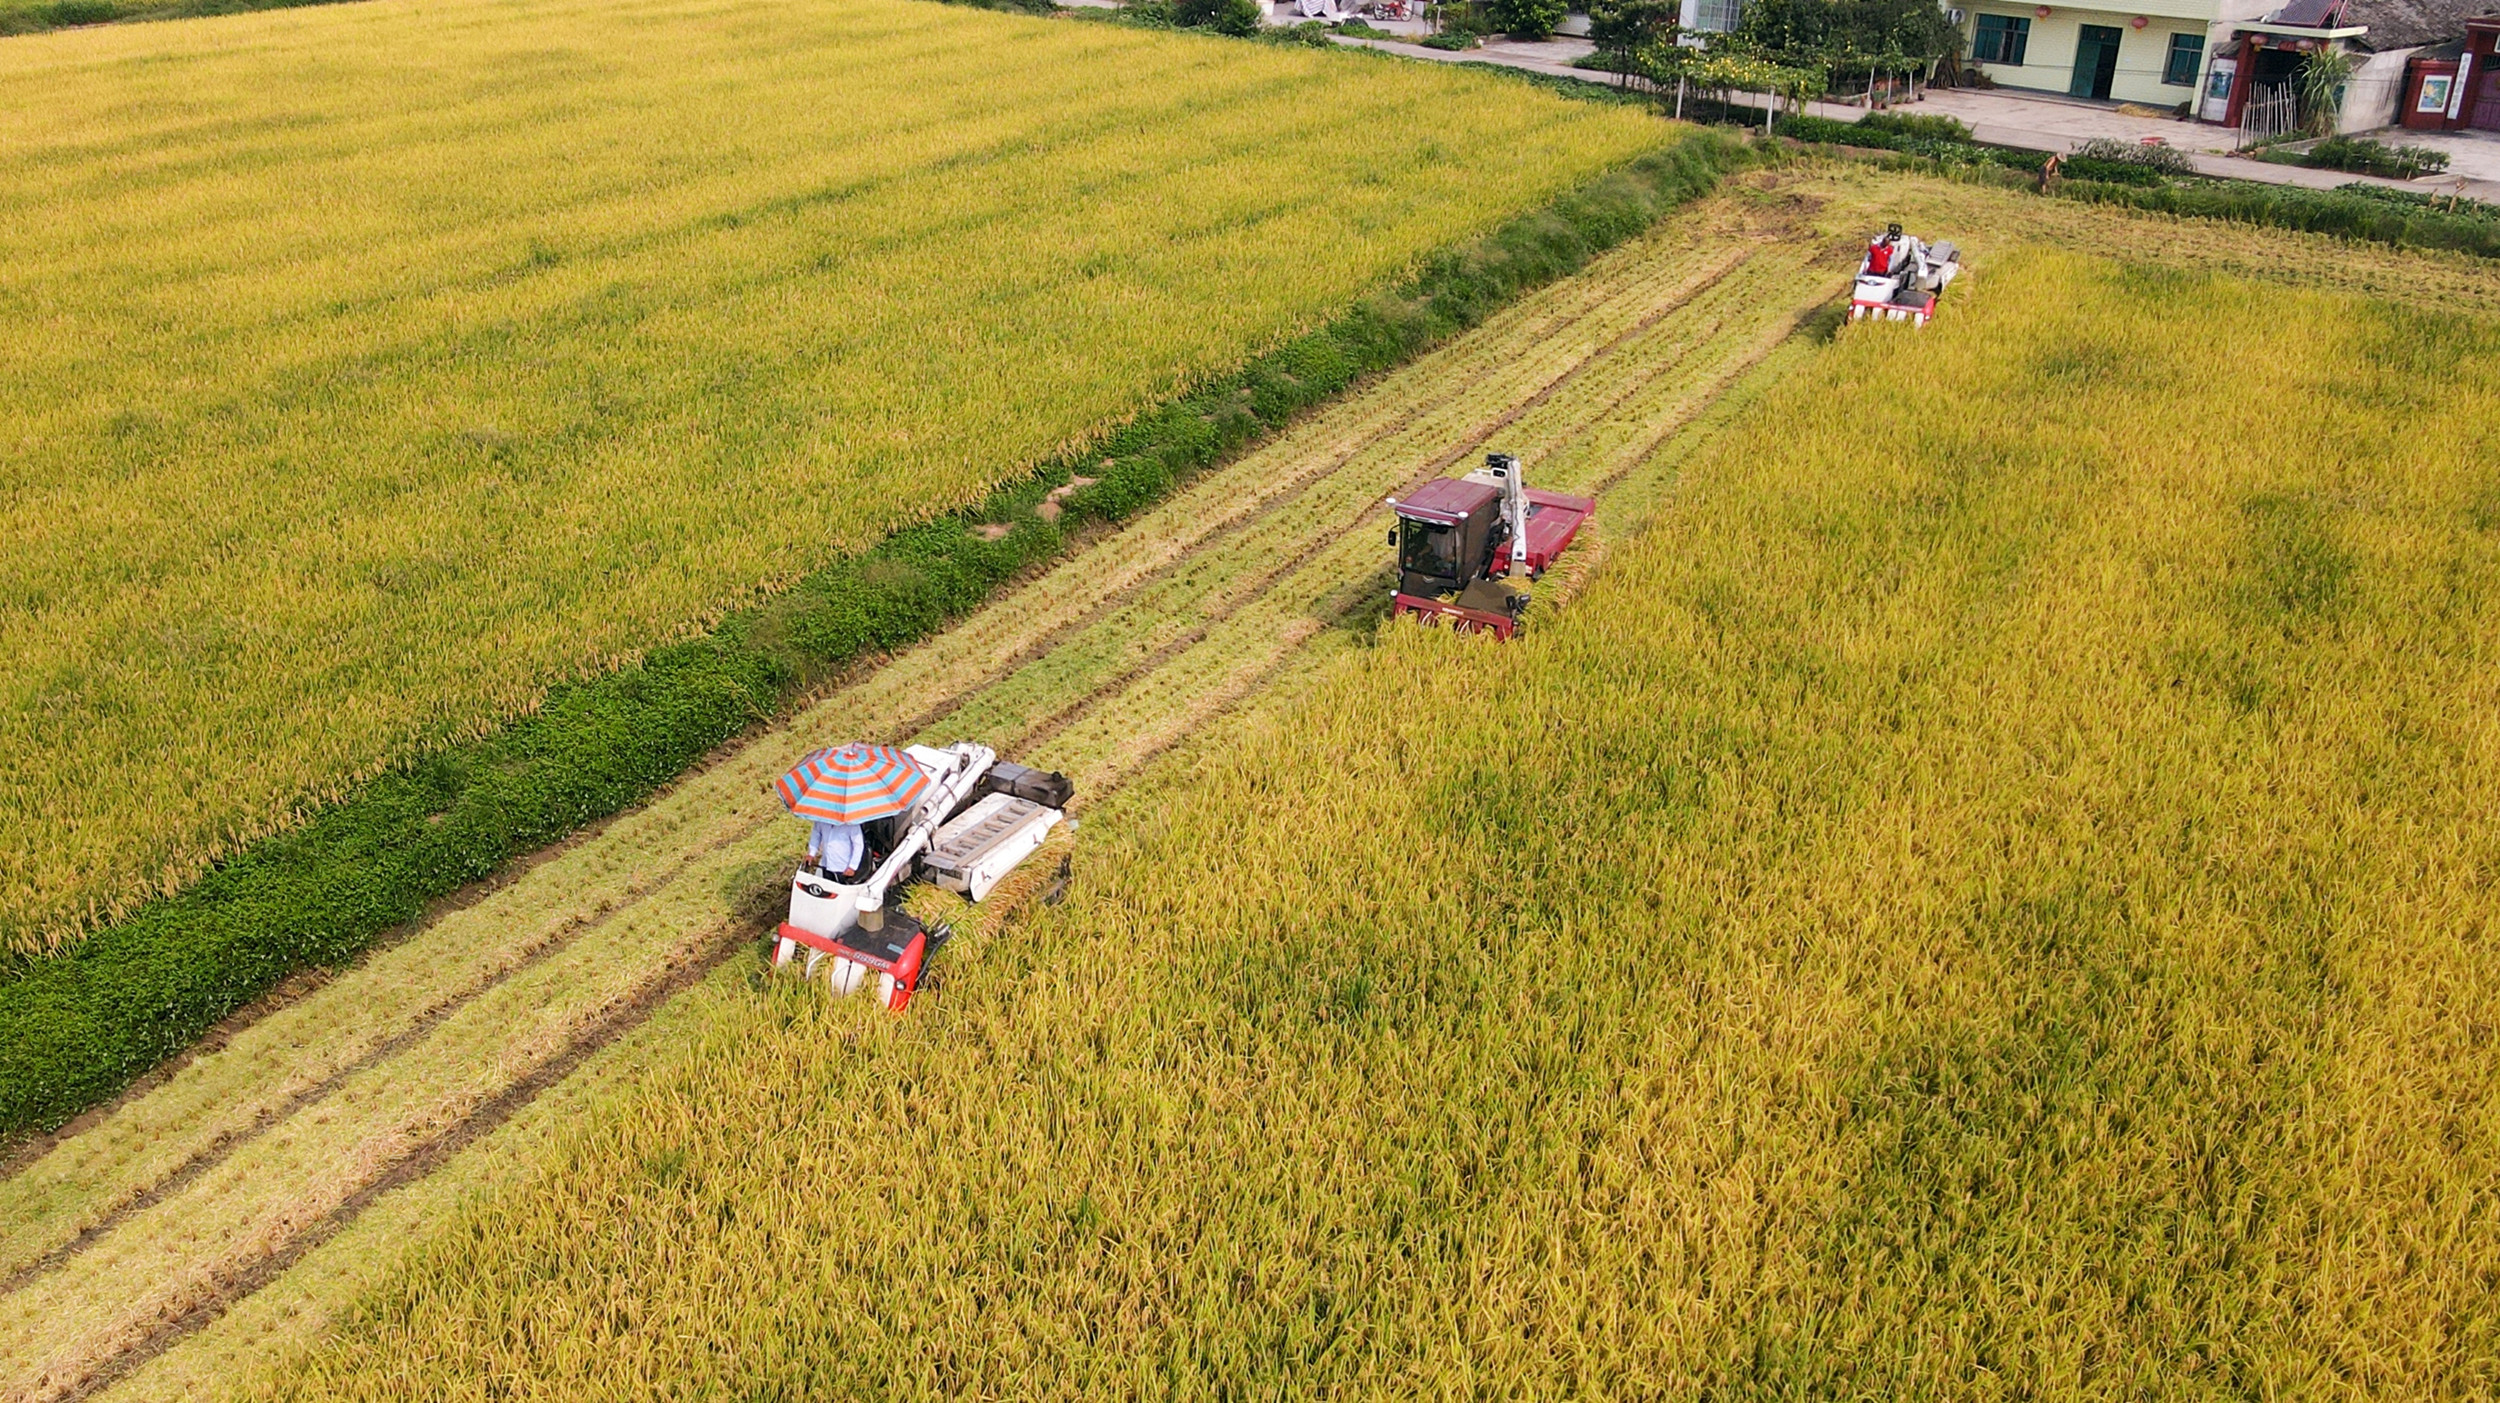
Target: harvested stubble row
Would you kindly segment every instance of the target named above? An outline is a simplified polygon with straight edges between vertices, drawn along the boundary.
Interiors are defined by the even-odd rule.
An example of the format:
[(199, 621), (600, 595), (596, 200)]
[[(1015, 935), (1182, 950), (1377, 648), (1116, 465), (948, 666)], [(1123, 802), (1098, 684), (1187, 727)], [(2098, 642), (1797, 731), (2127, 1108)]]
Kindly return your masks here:
[[(840, 733), (974, 735), (1072, 772), (1092, 797), (1291, 663), (1308, 666), (1313, 638), (1381, 582), (1375, 518), (1382, 495), (1497, 442), (1555, 459), (1543, 482), (1597, 488), (1787, 334), (1805, 309), (1831, 295), (1841, 266), (1804, 232), (1755, 223), (1722, 203), (1499, 315), (1485, 327), (1202, 482), (1172, 504), (814, 709), (783, 734), (688, 780), (674, 793), (263, 1020), (0, 1186), (0, 1273), (26, 1273), (0, 1305), (0, 1357), (29, 1361), (0, 1383), (47, 1395), (115, 1371), (171, 1342), (158, 1323), (224, 1300), (228, 1283), (290, 1260), (403, 1158), (505, 1103), (603, 1020), (754, 925), (753, 894), (771, 890), (796, 836), (763, 783), (792, 748)], [(129, 1380), (140, 1391), (194, 1387), (204, 1365), (259, 1351), (277, 1310), (247, 1308)], [(351, 1277), (380, 1270), (388, 1250), (360, 1269), (322, 1248), (307, 1265)], [(1612, 456), (1560, 451), (1610, 433), (1634, 435)], [(404, 1232), (405, 1213), (385, 1204), (376, 1219)], [(1627, 394), (1654, 389), (1627, 427)], [(322, 1317), (317, 1310), (284, 1325), (296, 1337)], [(948, 958), (978, 960), (976, 940)]]
[[(0, 48), (12, 114), (0, 188), (0, 656), (0, 953), (58, 945), (384, 768), (527, 712), (554, 681), (598, 673), (910, 523), (956, 509), (1189, 382), (1321, 320), (1401, 270), (1660, 142), (1655, 122), (1520, 93), (1482, 76), (885, 0), (814, 6), (783, 0), (448, 0), (45, 36)], [(1418, 109), (1436, 113), (1429, 139), (1370, 140)]]
[[(498, 1192), (271, 1394), (305, 1400), (441, 1396), (1122, 1397), (2487, 1397), (2500, 1383), (2495, 1184), (2500, 1184), (2500, 953), (2490, 941), (2500, 826), (2500, 508), (2478, 439), (2440, 411), (2456, 393), (2500, 397), (2500, 320), (2000, 248), (1935, 326), (1858, 328), (1685, 467), (1671, 503), (1567, 612), (1507, 647), (1393, 628), (1096, 812), (1069, 897), (988, 950), (932, 1019), (893, 1021), (788, 995), (728, 997), (525, 1187)], [(2137, 409), (2182, 385), (2211, 413), (2147, 418)], [(2308, 409), (2253, 425), (2241, 396)]]

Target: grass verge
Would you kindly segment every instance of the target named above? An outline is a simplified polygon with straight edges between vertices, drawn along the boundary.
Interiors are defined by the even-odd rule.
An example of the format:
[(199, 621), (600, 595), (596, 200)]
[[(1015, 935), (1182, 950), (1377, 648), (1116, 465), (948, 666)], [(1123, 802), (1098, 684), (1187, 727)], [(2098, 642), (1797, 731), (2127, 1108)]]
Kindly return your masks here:
[[(858, 659), (905, 645), (964, 613), (1021, 571), (1060, 552), (1079, 523), (1121, 520), (1199, 470), (1365, 375), (1393, 365), (1635, 233), (1755, 157), (1749, 147), (1721, 136), (1694, 133), (1468, 245), (1434, 256), (1411, 279), (1242, 368), (1137, 418), (1080, 461), (1059, 461), (965, 513), (916, 526), (689, 641), (656, 649), (635, 666), (551, 693), (541, 711), (501, 732), (386, 774), (291, 832), (253, 846), (184, 891), (94, 933), (64, 956), (18, 961), (0, 995), (0, 1136), (51, 1128), (103, 1099), (296, 970), (343, 961), (438, 898), (648, 795), (711, 749)], [(1082, 477), (1056, 520), (1045, 519), (1044, 499)]]

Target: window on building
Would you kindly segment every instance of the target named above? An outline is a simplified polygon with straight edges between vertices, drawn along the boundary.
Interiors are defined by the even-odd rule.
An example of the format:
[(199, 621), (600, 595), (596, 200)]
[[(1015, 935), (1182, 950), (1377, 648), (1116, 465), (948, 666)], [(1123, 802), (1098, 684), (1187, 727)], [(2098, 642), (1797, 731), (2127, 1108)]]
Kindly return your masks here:
[(1741, 0), (1697, 0), (1694, 10), (1694, 18), (1690, 27), (1697, 31), (1707, 33), (1731, 33), (1736, 29), (1741, 16)]
[(2170, 38), (2163, 78), (2165, 84), (2180, 86), (2193, 86), (2202, 60), (2205, 36), (2191, 33), (2173, 33)]
[(2024, 17), (2011, 17), (1984, 13), (1977, 16), (1972, 58), (1975, 62), (2020, 66), (2024, 63), (2030, 19)]

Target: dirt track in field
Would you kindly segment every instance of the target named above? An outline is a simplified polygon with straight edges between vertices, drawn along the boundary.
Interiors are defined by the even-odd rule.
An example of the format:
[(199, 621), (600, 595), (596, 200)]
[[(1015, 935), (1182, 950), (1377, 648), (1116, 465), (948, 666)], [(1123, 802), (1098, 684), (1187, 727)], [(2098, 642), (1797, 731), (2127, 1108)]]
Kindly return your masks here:
[[(1011, 757), (1067, 771), (1098, 796), (1289, 673), (1354, 642), (1385, 581), (1380, 499), (1497, 446), (1520, 454), (1538, 485), (1597, 494), (1603, 500), (1845, 285), (1854, 242), (1837, 236), (1873, 206), (1830, 216), (1799, 185), (1831, 193), (1830, 180), (1781, 176), (1710, 201), (1574, 279), (1525, 299), (1469, 335), (1324, 410), (962, 622), (681, 781), (653, 802), (457, 903), (60, 1137), (0, 1181), (0, 1396), (29, 1399), (178, 1395), (263, 1348), (300, 1346), (347, 1296), (385, 1273), (415, 1230), (478, 1178), (512, 1171), (562, 1120), (623, 1064), (605, 1060), (678, 993), (754, 944), (799, 835), (769, 796), (769, 779), (799, 750), (857, 734), (892, 740), (978, 736)], [(1916, 190), (1929, 205), (2002, 197), (1925, 183)], [(2215, 245), (2218, 264), (2249, 258), (2251, 235)], [(2031, 201), (2019, 213), (2090, 214)]]

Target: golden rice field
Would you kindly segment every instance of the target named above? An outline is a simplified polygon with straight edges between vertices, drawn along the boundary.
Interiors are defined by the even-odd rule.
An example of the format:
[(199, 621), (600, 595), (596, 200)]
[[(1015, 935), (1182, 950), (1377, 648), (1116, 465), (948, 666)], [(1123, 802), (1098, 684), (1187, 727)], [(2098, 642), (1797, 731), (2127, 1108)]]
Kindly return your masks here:
[[(2500, 503), (2488, 449), (2441, 410), (2500, 392), (2500, 323), (2046, 252), (2000, 252), (1935, 329), (1854, 332), (1686, 467), (1668, 506), (1566, 613), (1511, 650), (1400, 629), (1096, 817), (1071, 898), (988, 947), (933, 1017), (896, 1021), (793, 991), (727, 999), (533, 1179), (477, 1205), (276, 1397), (605, 1397), (665, 1387), (745, 1396), (1606, 1395), (1826, 1397), (2484, 1396), (2500, 1385), (2500, 1064), (2492, 876), (2500, 861)], [(2230, 388), (2179, 414), (2143, 415), (2187, 384)], [(2227, 411), (2247, 401), (2304, 406), (2276, 419)]]
[[(28, 1398), (1111, 1395), (2482, 1396), (2500, 1387), (2490, 884), (2500, 775), (2500, 504), (2487, 433), (2445, 411), (2500, 382), (2500, 316), (2450, 264), (2295, 236), (2137, 220), (1939, 182), (1809, 168), (1753, 178), (1336, 406), (631, 815), (283, 1007), (0, 1179), (0, 1392)], [(763, 787), (794, 749), (852, 733), (983, 737), (1077, 775), (1088, 797), (1068, 900), (962, 937), (939, 995), (900, 1019), (760, 977), (750, 944), (797, 837)], [(1582, 591), (1506, 649), (1369, 623), (1380, 496), (1489, 445), (1522, 451), (1536, 480), (1602, 497)], [(1808, 311), (1844, 285), (1850, 238), (1894, 210), (1973, 246), (1973, 273), (1936, 326), (1819, 333)]]
[[(1623, 502), (1656, 488), (1652, 453), (1785, 343), (1797, 318), (1829, 295), (1839, 270), (1785, 203), (1715, 202), (1612, 261), (1609, 274), (1552, 287), (1205, 479), (1159, 510), (797, 717), (792, 726), (689, 778), (674, 791), (261, 1019), (0, 1182), (0, 1396), (64, 1397), (127, 1374), (124, 1397), (185, 1397), (288, 1358), (355, 1291), (382, 1277), (445, 1202), (523, 1157), (545, 1128), (580, 1114), (581, 1083), (623, 1074), (603, 1047), (691, 974), (744, 945), (762, 894), (778, 885), (794, 831), (768, 787), (794, 745), (858, 734), (946, 739), (970, 735), (1077, 777), (1086, 808), (1247, 695), (1276, 687), (1355, 639), (1345, 609), (1377, 599), (1378, 539), (1364, 521), (1384, 494), (1493, 440), (1536, 455), (1545, 481)], [(539, 1093), (586, 1056), (594, 1060), (552, 1092)]]
[(551, 681), (609, 666), (912, 520), (955, 506), (1187, 381), (1326, 317), (1427, 251), (1481, 230), (1662, 139), (1651, 119), (1551, 99), (1481, 75), (890, 0), (378, 0), (374, 3), (12, 39), (0, 56), (0, 586), (0, 944), (39, 945), (196, 874), (204, 864), (385, 763), (524, 711)]

